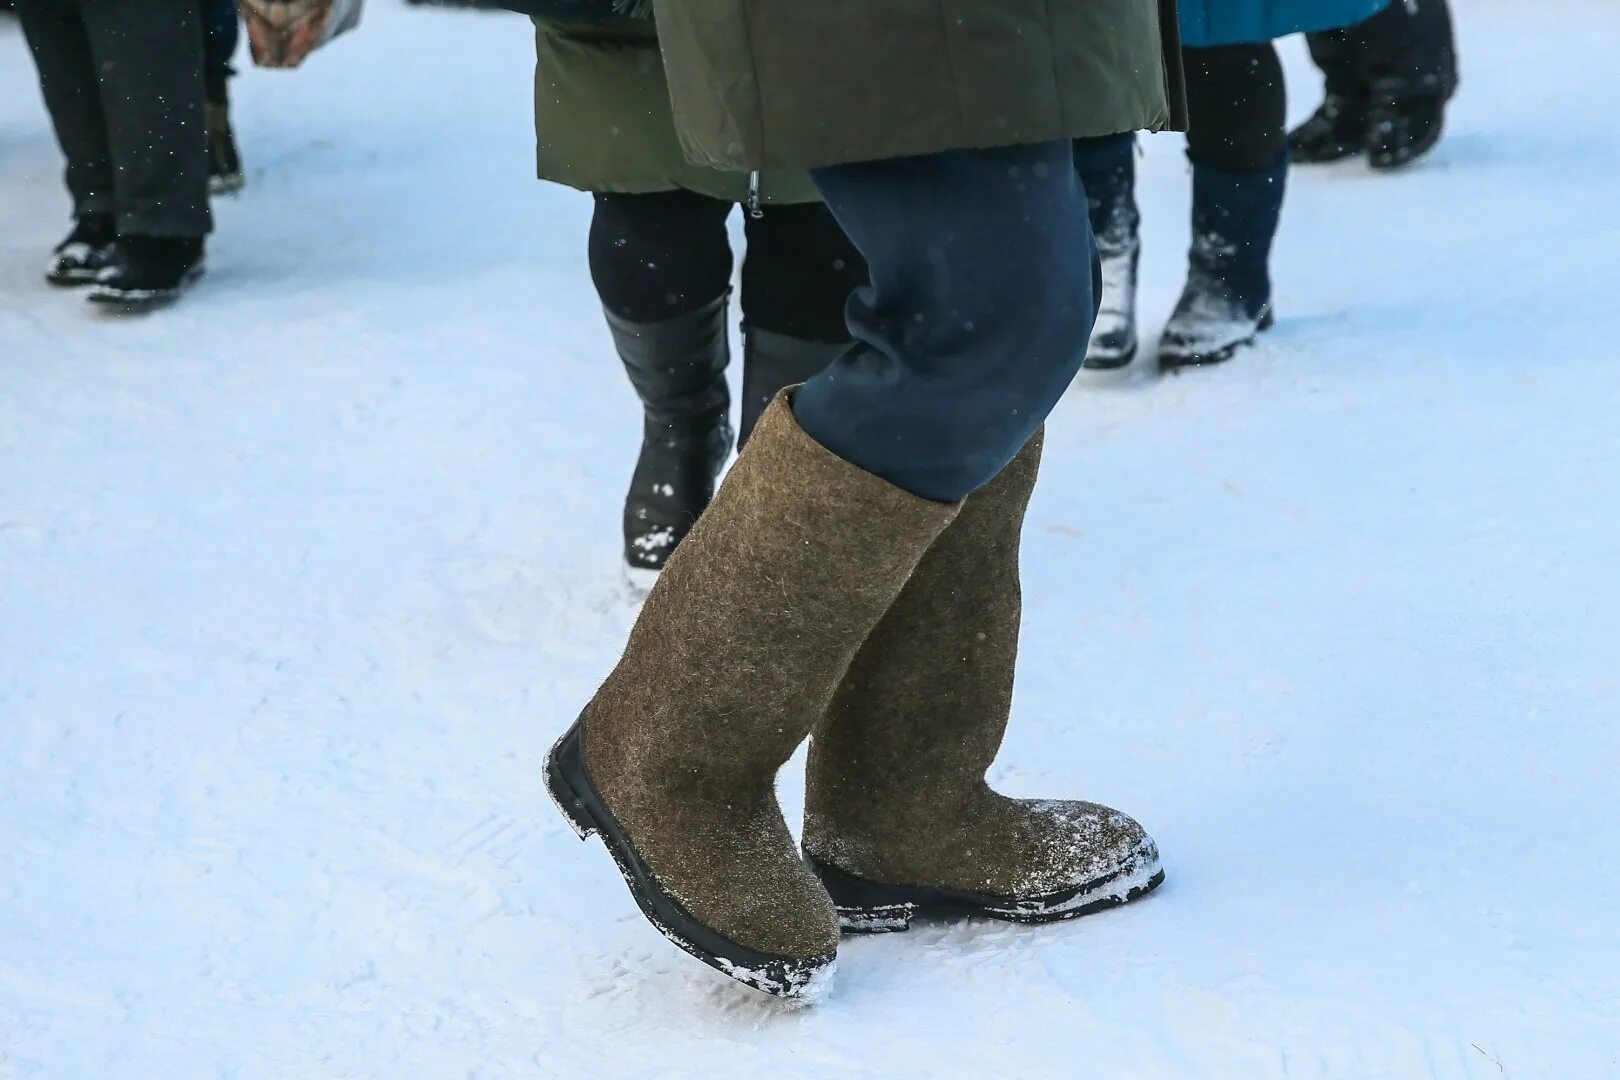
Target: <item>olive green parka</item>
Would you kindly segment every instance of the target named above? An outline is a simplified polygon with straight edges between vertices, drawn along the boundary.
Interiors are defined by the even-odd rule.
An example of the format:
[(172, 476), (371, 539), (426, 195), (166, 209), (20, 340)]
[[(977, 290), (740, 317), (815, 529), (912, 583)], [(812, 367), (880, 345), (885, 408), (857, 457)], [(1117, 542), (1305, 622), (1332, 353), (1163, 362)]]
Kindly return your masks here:
[[(749, 174), (688, 163), (674, 125), (656, 29), (651, 19), (628, 19), (607, 23), (564, 22), (536, 19), (535, 120), (539, 177), (590, 192), (647, 193), (681, 189), (740, 203), (750, 196)], [(820, 200), (804, 172), (789, 170), (768, 172), (759, 179), (759, 195), (764, 203), (800, 203)]]
[(794, 169), (939, 152), (1186, 126), (1174, 0), (654, 0), (677, 126), (687, 159), (726, 170)]

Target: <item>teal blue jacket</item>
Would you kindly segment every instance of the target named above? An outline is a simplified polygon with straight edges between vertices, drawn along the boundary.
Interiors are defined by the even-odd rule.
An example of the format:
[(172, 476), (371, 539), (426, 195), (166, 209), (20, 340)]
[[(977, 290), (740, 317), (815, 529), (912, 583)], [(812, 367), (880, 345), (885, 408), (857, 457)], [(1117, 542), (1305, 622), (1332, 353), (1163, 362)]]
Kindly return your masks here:
[(1390, 0), (1179, 0), (1181, 34), (1184, 44), (1197, 47), (1263, 42), (1298, 32), (1340, 28), (1364, 21), (1389, 6)]

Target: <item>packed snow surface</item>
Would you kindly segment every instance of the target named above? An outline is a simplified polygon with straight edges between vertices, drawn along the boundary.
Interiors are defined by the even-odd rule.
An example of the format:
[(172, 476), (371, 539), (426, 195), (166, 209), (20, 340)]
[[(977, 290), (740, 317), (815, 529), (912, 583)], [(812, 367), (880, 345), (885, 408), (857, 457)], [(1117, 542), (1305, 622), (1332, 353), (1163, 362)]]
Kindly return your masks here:
[[(597, 313), (583, 258), (589, 198), (532, 181), (529, 29), (517, 16), (422, 10), (374, 0), (364, 25), (293, 73), (245, 72), (234, 91), (249, 188), (221, 205), (209, 276), (179, 308), (141, 319), (106, 318), (40, 281), (46, 253), (68, 228), (59, 162), (16, 25), (0, 21), (0, 1079), (614, 1076), (1601, 1078), (1620, 1076), (1620, 239), (1619, 9), (1597, 0), (1461, 0), (1464, 88), (1440, 152), (1413, 173), (1381, 178), (1359, 164), (1295, 172), (1277, 257), (1279, 328), (1227, 367), (1159, 380), (1145, 366), (1081, 381), (1059, 409), (1027, 540), (1027, 640), (1014, 725), (994, 779), (1010, 793), (1101, 800), (1140, 816), (1159, 840), (1170, 881), (1142, 904), (1056, 928), (973, 923), (849, 941), (824, 1004), (788, 1011), (683, 956), (644, 921), (598, 842), (582, 845), (542, 794), (540, 759), (612, 664), (632, 617), (617, 563), (619, 506), (640, 423)], [(1180, 289), (1188, 182), (1178, 137), (1147, 140), (1144, 313), (1154, 334)], [(1296, 117), (1313, 107), (1317, 86), (1297, 41), (1287, 46)], [(782, 777), (790, 811), (803, 790), (794, 765)]]

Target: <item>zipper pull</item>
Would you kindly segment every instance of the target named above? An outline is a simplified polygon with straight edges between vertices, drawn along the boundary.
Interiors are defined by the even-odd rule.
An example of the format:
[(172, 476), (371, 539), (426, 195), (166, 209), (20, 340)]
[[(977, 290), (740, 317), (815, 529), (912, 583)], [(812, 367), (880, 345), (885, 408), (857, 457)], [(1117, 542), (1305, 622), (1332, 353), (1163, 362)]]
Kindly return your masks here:
[(752, 171), (749, 177), (749, 189), (746, 207), (747, 214), (752, 219), (759, 220), (765, 215), (762, 206), (761, 175), (759, 171)]

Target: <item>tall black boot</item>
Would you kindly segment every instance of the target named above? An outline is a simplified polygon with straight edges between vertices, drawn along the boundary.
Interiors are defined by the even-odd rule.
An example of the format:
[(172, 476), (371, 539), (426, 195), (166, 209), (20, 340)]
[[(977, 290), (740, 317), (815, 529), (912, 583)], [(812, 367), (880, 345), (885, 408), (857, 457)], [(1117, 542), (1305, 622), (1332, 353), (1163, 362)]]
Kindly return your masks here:
[(717, 479), (734, 441), (729, 418), (730, 397), (724, 373), (729, 360), (727, 296), (723, 295), (693, 312), (655, 323), (636, 323), (607, 312), (607, 320), (619, 355), (644, 408), (644, 440), (625, 503), (623, 519), (626, 564), (634, 571), (658, 572), (713, 498)]
[(1114, 369), (1130, 364), (1139, 349), (1137, 326), (1137, 289), (1141, 249), (1139, 210), (1134, 196), (1136, 140), (1129, 135), (1076, 140), (1074, 152), (1076, 166), (1088, 200), (1089, 213), (1101, 263), (1101, 283), (1098, 312), (1084, 366), (1089, 369)]
[(1286, 159), (1271, 169), (1258, 172), (1234, 172), (1194, 164), (1193, 240), (1189, 256), (1189, 277), (1182, 296), (1166, 328), (1160, 351), (1160, 369), (1169, 370), (1224, 361), (1274, 323), (1268, 260), (1280, 218), (1288, 167)]
[(826, 343), (805, 340), (755, 327), (744, 327), (743, 397), (739, 437), (739, 446), (746, 443), (764, 410), (783, 388), (800, 384), (826, 369), (850, 347), (850, 342)]

